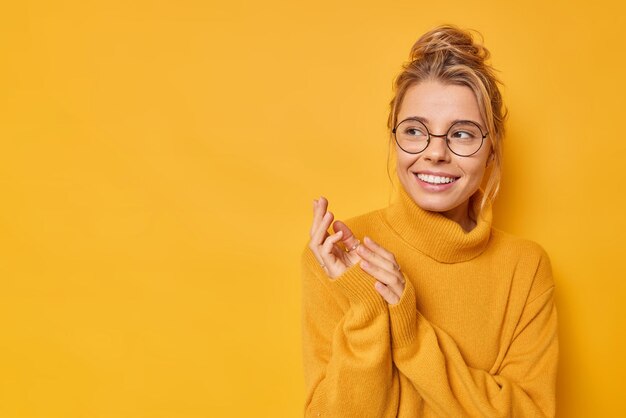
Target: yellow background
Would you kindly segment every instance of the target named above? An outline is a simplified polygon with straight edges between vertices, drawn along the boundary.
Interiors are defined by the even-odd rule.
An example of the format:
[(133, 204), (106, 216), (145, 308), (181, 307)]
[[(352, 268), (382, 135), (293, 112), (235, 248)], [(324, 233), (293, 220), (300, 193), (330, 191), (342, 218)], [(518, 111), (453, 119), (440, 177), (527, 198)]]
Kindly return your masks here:
[(436, 24), (448, 22), (481, 30), (506, 87), (503, 91), (510, 112), (502, 192), (496, 205), (495, 226), (541, 243), (551, 256), (557, 285), (561, 349), (558, 408), (560, 417), (626, 417), (623, 400), (625, 320), (625, 152), (624, 9), (615, 1), (574, 2), (432, 1), (337, 2), (89, 1), (5, 1), (0, 8), (0, 234), (0, 417), (301, 417), (303, 386), (300, 358), (300, 295), (299, 256), (307, 241), (313, 199), (324, 194), (338, 220), (387, 205), (391, 189), (386, 171), (387, 141), (385, 125), (392, 82), (416, 37)]

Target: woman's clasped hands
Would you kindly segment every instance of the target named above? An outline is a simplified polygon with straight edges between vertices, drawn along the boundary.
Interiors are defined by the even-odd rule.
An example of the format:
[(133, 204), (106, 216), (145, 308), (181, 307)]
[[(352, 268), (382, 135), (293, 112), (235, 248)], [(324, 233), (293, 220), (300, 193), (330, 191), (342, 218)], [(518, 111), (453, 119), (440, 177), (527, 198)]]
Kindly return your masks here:
[[(358, 263), (362, 269), (376, 279), (375, 288), (382, 297), (390, 304), (395, 304), (399, 301), (405, 286), (405, 278), (393, 254), (366, 236), (361, 243), (344, 223), (338, 220), (333, 223), (334, 215), (327, 210), (328, 202), (323, 196), (313, 201), (314, 214), (310, 234), (309, 246), (322, 268), (331, 279), (335, 279), (342, 275), (348, 268)], [(332, 222), (335, 233), (331, 235), (327, 232)], [(345, 250), (339, 246), (340, 242), (344, 246)]]

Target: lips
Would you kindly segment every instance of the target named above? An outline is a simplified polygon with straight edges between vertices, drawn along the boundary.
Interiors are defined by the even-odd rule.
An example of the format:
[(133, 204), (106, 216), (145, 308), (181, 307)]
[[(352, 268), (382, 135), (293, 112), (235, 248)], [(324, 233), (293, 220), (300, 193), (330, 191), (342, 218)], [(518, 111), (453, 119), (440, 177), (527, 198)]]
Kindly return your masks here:
[(419, 171), (414, 173), (415, 175), (420, 174), (431, 175), (440, 177), (444, 177), (457, 179), (461, 177), (453, 174), (444, 172), (439, 172), (424, 170), (425, 171)]
[(431, 184), (437, 185), (442, 184), (448, 184), (453, 183), (459, 179), (460, 177), (451, 174), (439, 172), (425, 171), (421, 171), (418, 173), (414, 173), (417, 178), (426, 183)]

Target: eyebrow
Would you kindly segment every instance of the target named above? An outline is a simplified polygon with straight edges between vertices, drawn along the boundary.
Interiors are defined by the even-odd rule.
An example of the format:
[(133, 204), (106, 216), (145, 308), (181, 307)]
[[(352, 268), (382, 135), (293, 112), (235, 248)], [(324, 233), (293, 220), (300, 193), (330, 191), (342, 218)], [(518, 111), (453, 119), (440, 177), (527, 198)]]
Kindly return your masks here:
[[(482, 124), (476, 121), (469, 119), (456, 119), (452, 121), (451, 121), (450, 125), (451, 125), (458, 122), (471, 122), (476, 124), (482, 128), (483, 126)], [(417, 120), (425, 124), (426, 124), (430, 123), (428, 119), (423, 117), (417, 116), (410, 116), (405, 118), (402, 120), (412, 119)]]

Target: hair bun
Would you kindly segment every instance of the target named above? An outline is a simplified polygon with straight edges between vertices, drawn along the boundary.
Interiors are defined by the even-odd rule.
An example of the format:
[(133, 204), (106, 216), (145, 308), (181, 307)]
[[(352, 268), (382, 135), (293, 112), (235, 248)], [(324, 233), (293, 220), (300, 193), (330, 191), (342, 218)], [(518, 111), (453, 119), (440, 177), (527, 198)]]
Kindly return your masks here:
[(410, 50), (410, 60), (411, 62), (427, 58), (449, 62), (450, 64), (471, 62), (480, 65), (484, 65), (485, 61), (490, 57), (490, 52), (479, 43), (475, 42), (471, 32), (463, 30), (453, 25), (441, 25), (427, 32), (418, 39)]

